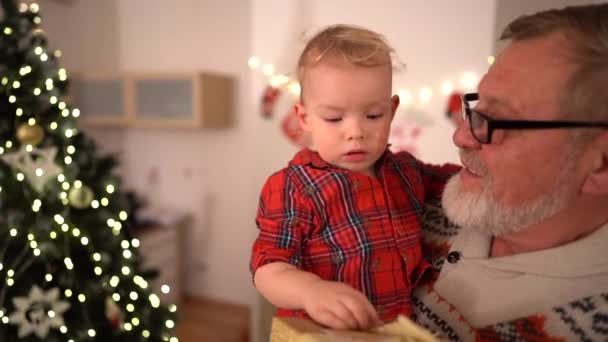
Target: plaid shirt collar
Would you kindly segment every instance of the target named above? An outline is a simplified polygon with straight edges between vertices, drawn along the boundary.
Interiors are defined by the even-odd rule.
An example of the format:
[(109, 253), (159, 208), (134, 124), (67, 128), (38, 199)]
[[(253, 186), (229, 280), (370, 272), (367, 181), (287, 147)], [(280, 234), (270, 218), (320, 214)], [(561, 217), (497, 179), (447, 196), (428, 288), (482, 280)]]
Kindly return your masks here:
[[(293, 166), (294, 165), (302, 165), (300, 166), (310, 165), (318, 169), (326, 169), (333, 168), (331, 169), (343, 170), (340, 168), (338, 168), (328, 163), (320, 157), (319, 153), (311, 150), (307, 148), (304, 148), (297, 153), (294, 157), (289, 164)], [(387, 159), (388, 156), (392, 154), (389, 149), (390, 145), (389, 143), (385, 151), (376, 163), (376, 165), (383, 165)]]

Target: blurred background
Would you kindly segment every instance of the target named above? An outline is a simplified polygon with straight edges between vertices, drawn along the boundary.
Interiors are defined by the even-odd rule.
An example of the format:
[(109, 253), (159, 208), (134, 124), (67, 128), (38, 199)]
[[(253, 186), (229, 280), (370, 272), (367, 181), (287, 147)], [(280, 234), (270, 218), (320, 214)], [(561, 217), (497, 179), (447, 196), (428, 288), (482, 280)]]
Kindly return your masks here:
[[(357, 24), (384, 34), (396, 51), (398, 60), (406, 66), (394, 74), (394, 91), (402, 97), (391, 137), (392, 149), (409, 151), (425, 161), (435, 163), (458, 162), (457, 151), (451, 141), (454, 124), (446, 113), (459, 105), (451, 99), (453, 94), (474, 90), (500, 47), (496, 38), (506, 24), (517, 16), (547, 8), (604, 1), (578, 0), (463, 0), (459, 1), (345, 0), (40, 0), (40, 13), (50, 46), (63, 51), (61, 62), (70, 76), (87, 77), (106, 75), (182, 75), (219, 74), (230, 80), (228, 118), (219, 125), (194, 124), (177, 127), (171, 124), (171, 116), (153, 125), (140, 125), (130, 119), (109, 122), (85, 120), (93, 114), (82, 111), (82, 129), (95, 138), (103, 152), (117, 153), (121, 161), (119, 174), (141, 208), (139, 218), (155, 226), (173, 228), (174, 235), (157, 237), (157, 244), (148, 253), (161, 270), (161, 280), (171, 286), (182, 317), (178, 328), (181, 341), (265, 341), (271, 310), (253, 288), (248, 266), (251, 244), (257, 232), (254, 220), (260, 188), (268, 175), (285, 165), (306, 140), (290, 120), (290, 111), (299, 89), (292, 76), (297, 58), (307, 36), (326, 25), (338, 23)], [(210, 101), (203, 86), (202, 101)], [(163, 259), (153, 255), (169, 255)]]

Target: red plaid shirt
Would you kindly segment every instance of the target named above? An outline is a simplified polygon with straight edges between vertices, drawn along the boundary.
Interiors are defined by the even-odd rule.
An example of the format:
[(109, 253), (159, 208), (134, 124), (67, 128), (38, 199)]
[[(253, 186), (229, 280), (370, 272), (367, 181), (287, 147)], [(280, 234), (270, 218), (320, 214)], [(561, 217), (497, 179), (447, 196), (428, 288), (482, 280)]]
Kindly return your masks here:
[[(365, 294), (384, 321), (394, 320), (398, 314), (411, 315), (410, 292), (429, 265), (422, 260), (420, 242), (420, 217), (425, 196), (437, 196), (442, 192), (445, 181), (458, 168), (453, 166), (431, 166), (423, 164), (406, 152), (394, 154), (387, 150), (376, 164), (378, 179), (332, 166), (321, 159), (318, 153), (305, 149), (297, 154), (286, 168), (270, 176), (262, 190), (256, 221), (260, 231), (253, 247), (250, 267), (253, 274), (262, 265), (273, 262), (287, 262), (301, 270), (313, 273), (324, 279), (346, 283)], [(279, 309), (276, 315), (308, 317), (303, 310)]]

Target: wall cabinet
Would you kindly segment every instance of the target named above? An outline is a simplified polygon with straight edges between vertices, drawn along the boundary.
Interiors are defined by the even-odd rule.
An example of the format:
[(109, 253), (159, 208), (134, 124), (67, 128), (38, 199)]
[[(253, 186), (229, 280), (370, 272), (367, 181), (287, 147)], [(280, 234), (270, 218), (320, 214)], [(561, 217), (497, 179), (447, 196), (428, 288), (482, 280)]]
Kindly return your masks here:
[(234, 117), (234, 82), (230, 76), (205, 72), (183, 72), (181, 73), (127, 73), (102, 75), (96, 74), (76, 74), (71, 79), (70, 94), (67, 100), (81, 111), (81, 123), (89, 126), (176, 128), (226, 128), (232, 126)]

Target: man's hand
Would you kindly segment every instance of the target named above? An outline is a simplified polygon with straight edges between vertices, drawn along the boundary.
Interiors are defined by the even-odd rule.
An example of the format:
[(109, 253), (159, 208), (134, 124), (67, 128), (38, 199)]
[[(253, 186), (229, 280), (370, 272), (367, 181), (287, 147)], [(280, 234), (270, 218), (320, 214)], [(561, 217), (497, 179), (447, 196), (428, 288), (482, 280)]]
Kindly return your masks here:
[(346, 284), (337, 282), (320, 280), (312, 282), (302, 295), (304, 309), (311, 318), (319, 323), (334, 329), (343, 329), (366, 330), (376, 327), (382, 324), (380, 319), (372, 304), (368, 300), (362, 293)]

